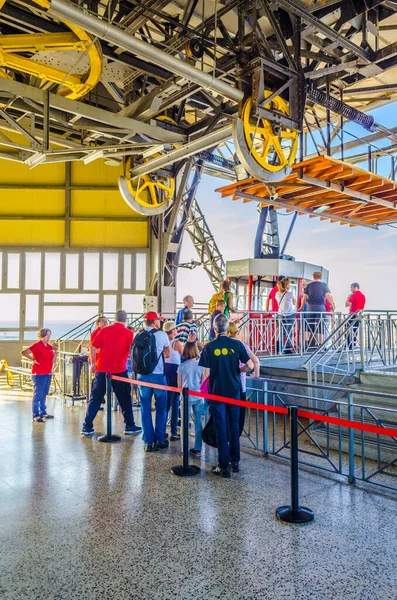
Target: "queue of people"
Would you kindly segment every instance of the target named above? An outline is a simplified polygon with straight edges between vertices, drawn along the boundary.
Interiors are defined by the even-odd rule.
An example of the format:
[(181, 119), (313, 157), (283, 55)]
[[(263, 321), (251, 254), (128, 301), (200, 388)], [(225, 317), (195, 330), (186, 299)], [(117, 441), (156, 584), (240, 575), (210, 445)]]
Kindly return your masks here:
[[(81, 433), (88, 438), (95, 433), (94, 422), (105, 396), (107, 375), (115, 375), (124, 379), (128, 379), (127, 362), (131, 355), (133, 372), (138, 382), (142, 428), (135, 423), (132, 406), (131, 383), (112, 378), (111, 385), (120, 406), (125, 425), (124, 435), (142, 434), (145, 452), (158, 452), (168, 448), (170, 442), (180, 441), (180, 435), (178, 431), (180, 395), (177, 390), (168, 390), (163, 387), (181, 388), (246, 401), (246, 373), (259, 377), (260, 364), (258, 359), (247, 345), (238, 340), (239, 329), (236, 321), (229, 321), (229, 315), (235, 311), (233, 294), (227, 280), (210, 301), (211, 323), (208, 342), (198, 344), (198, 328), (193, 318), (192, 308), (194, 304), (193, 296), (185, 296), (184, 305), (173, 320), (162, 323), (163, 317), (153, 311), (145, 313), (144, 328), (136, 333), (127, 326), (127, 313), (123, 310), (116, 311), (114, 324), (110, 325), (105, 317), (99, 317), (90, 338), (89, 359), (93, 379), (90, 396)], [(202, 420), (208, 409), (212, 418), (218, 450), (218, 464), (211, 469), (214, 474), (226, 478), (239, 471), (240, 453), (240, 436), (244, 427), (245, 411), (243, 407), (189, 395), (189, 406), (194, 418), (195, 442), (189, 453), (198, 458), (202, 450)], [(32, 376), (34, 388), (32, 404), (33, 421), (40, 423), (54, 416), (47, 413), (46, 402), (57, 352), (56, 344), (50, 344), (51, 330), (43, 328), (39, 333), (39, 341), (20, 353), (32, 361)], [(315, 272), (311, 283), (305, 288), (299, 309), (308, 308), (308, 333), (317, 334), (320, 342), (324, 333), (322, 326), (327, 301), (332, 310), (336, 310), (329, 286), (321, 281), (321, 273)], [(277, 291), (271, 297), (272, 309), (276, 307), (283, 324), (287, 351), (292, 351), (294, 318), (296, 302), (289, 278), (283, 277), (277, 282)], [(358, 328), (357, 312), (364, 308), (366, 300), (358, 283), (353, 283), (346, 304)], [(168, 417), (170, 421), (170, 436), (166, 431)], [(155, 419), (153, 424), (152, 409), (153, 396)]]

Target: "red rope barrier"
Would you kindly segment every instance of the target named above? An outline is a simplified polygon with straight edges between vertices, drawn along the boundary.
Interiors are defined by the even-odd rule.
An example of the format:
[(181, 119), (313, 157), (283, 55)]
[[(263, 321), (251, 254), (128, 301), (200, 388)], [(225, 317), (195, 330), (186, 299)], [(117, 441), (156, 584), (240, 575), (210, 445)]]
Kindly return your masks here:
[(274, 412), (284, 414), (288, 414), (288, 409), (283, 407), (272, 406), (234, 399), (206, 393), (202, 392), (191, 391), (189, 390), (187, 395), (194, 396), (204, 398), (211, 400), (217, 401), (244, 407), (247, 408), (253, 408), (258, 410)]
[(157, 384), (146, 382), (139, 380), (135, 380), (127, 378), (111, 375), (111, 379), (113, 379), (119, 381), (123, 381), (132, 384), (136, 384), (141, 386), (159, 389), (181, 393), (183, 389), (179, 388), (170, 386), (166, 386), (159, 384)]
[[(376, 426), (360, 423), (326, 415), (321, 415), (311, 412), (299, 409), (297, 416), (314, 420), (351, 428), (361, 431), (366, 431), (377, 434), (397, 438), (397, 429), (384, 428)], [(196, 397), (205, 398), (211, 400), (263, 411), (267, 411), (282, 414), (288, 414), (288, 409), (283, 407), (272, 406), (229, 398), (202, 392), (190, 391), (189, 389), (188, 395)], [(175, 387), (157, 384), (111, 375), (111, 379), (142, 386), (181, 393), (183, 389)]]
[(315, 420), (351, 428), (362, 431), (367, 431), (372, 433), (394, 437), (397, 437), (397, 429), (392, 429), (376, 426), (350, 421), (346, 419), (342, 419), (335, 417), (331, 417), (327, 415), (322, 415), (298, 409), (298, 417), (301, 417)]

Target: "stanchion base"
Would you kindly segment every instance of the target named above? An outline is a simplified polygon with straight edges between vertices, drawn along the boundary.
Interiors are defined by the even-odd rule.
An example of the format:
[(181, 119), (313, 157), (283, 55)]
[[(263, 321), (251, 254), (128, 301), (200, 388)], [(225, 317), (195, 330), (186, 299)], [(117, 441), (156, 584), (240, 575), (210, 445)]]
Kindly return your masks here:
[(311, 522), (314, 518), (314, 513), (311, 509), (304, 507), (299, 507), (298, 510), (292, 510), (291, 506), (283, 506), (276, 509), (276, 515), (279, 520), (289, 523), (296, 524), (305, 524)]
[(108, 443), (113, 443), (118, 442), (121, 440), (121, 436), (113, 435), (105, 435), (98, 438), (98, 441)]
[(179, 476), (189, 477), (197, 475), (201, 471), (200, 467), (194, 465), (190, 465), (186, 467), (182, 466), (184, 465), (178, 465), (180, 466), (175, 466), (170, 469), (172, 474)]

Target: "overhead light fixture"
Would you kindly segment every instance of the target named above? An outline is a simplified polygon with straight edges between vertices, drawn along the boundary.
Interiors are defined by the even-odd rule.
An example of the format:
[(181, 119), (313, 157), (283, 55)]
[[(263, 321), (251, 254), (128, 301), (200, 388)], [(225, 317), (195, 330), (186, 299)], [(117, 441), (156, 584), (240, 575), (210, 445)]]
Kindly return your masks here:
[(30, 156), (24, 161), (29, 167), (31, 169), (43, 163), (46, 159), (46, 153), (36, 152)]
[[(313, 211), (316, 214), (321, 214), (331, 208), (331, 206), (329, 205), (323, 205), (317, 208)], [(298, 210), (299, 212), (299, 207)]]
[(93, 152), (90, 154), (89, 154), (82, 159), (84, 163), (84, 164), (88, 164), (98, 159), (103, 158), (104, 154), (103, 150), (98, 150), (94, 152)]

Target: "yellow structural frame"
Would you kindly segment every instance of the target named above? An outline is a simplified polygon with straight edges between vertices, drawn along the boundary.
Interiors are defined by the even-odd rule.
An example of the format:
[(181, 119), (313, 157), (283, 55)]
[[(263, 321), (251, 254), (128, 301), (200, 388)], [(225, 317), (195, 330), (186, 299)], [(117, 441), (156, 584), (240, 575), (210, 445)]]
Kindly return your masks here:
[[(71, 33), (18, 34), (0, 36), (0, 77), (11, 78), (4, 68), (18, 71), (35, 76), (42, 80), (61, 85), (58, 94), (71, 99), (79, 99), (93, 89), (99, 81), (102, 73), (103, 63), (101, 45), (82, 29), (66, 21), (62, 20), (70, 28)], [(75, 50), (87, 53), (90, 64), (89, 73), (84, 75), (74, 75), (59, 69), (17, 54), (22, 52), (49, 51), (66, 51)], [(45, 8), (49, 8), (50, 0), (34, 0), (35, 3)], [(0, 11), (5, 1), (0, 0)]]

